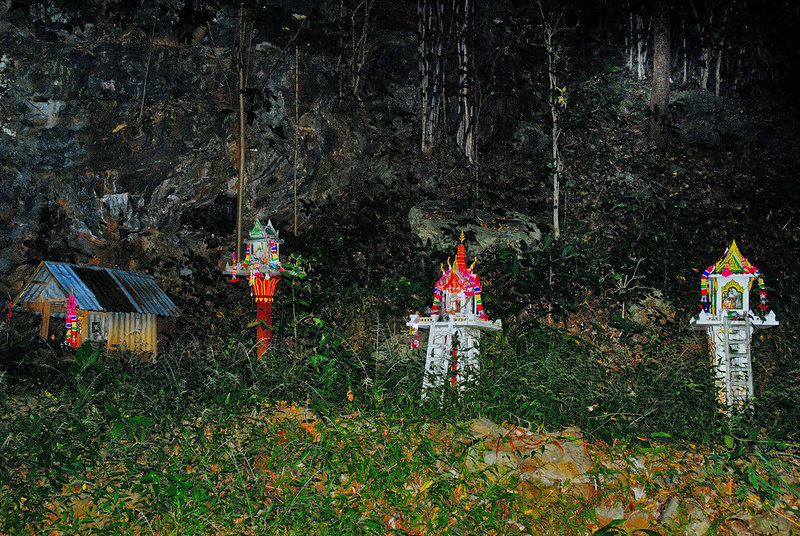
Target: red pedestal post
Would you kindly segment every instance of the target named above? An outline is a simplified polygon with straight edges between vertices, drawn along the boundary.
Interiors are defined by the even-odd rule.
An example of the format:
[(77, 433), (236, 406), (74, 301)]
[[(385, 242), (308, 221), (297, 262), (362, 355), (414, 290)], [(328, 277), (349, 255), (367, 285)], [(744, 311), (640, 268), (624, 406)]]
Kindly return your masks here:
[(251, 284), (256, 301), (258, 326), (257, 327), (257, 358), (261, 358), (266, 351), (270, 347), (272, 340), (272, 304), (276, 286), (281, 276), (267, 276), (261, 275), (254, 278)]
[(257, 350), (257, 358), (261, 358), (266, 351), (270, 347), (272, 340), (272, 307), (273, 297), (266, 299), (257, 301), (257, 319), (259, 323), (257, 327), (257, 339), (258, 343)]

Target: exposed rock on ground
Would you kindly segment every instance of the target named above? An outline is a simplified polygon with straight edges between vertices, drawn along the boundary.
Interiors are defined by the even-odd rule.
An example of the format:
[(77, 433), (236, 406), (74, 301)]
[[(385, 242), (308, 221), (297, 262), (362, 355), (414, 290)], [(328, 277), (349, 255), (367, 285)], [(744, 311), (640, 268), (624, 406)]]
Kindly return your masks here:
[(663, 325), (675, 319), (676, 312), (675, 307), (665, 299), (662, 292), (657, 289), (652, 289), (651, 293), (629, 307), (628, 311), (629, 315), (628, 320), (644, 326)]
[[(469, 429), (476, 442), (471, 449), (470, 466), (475, 471), (515, 472), (523, 482), (522, 487), (531, 486), (543, 492), (550, 490), (581, 497), (594, 508), (598, 525), (602, 526), (614, 520), (625, 520), (621, 527), (631, 530), (641, 528), (700, 536), (713, 526), (726, 528), (725, 534), (747, 535), (790, 534), (800, 531), (799, 500), (795, 495), (787, 495), (793, 504), (775, 504), (742, 488), (729, 466), (720, 465), (720, 457), (707, 449), (689, 444), (685, 449), (655, 445), (643, 437), (640, 444), (611, 446), (585, 440), (579, 429), (568, 428), (556, 433), (541, 431), (534, 432), (521, 427), (495, 424), (485, 419), (477, 419), (469, 423)], [(800, 467), (794, 463), (781, 468), (781, 477), (789, 488), (800, 484)]]

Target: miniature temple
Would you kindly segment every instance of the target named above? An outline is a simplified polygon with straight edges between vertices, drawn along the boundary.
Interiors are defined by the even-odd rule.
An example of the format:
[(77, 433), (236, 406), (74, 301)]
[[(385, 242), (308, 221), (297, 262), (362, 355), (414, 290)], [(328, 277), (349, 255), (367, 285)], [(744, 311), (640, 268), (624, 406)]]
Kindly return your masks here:
[(235, 283), (239, 281), (239, 276), (246, 277), (251, 289), (251, 294), (255, 297), (257, 310), (257, 357), (261, 358), (271, 344), (272, 338), (272, 305), (277, 284), (280, 280), (284, 269), (280, 263), (279, 248), (282, 241), (278, 237), (278, 233), (269, 220), (264, 230), (257, 218), (254, 227), (249, 234), (249, 239), (245, 240), (246, 247), (244, 259), (239, 262), (235, 253), (231, 253), (232, 263), (225, 266), (224, 273), (231, 276), (230, 282)]
[(464, 235), (462, 231), (454, 265), (448, 260), (448, 270), (442, 264), (442, 275), (435, 285), (433, 304), (429, 316), (411, 315), (408, 324), (413, 334), (412, 346), (419, 346), (418, 329), (429, 329), (429, 334), (422, 388), (422, 394), (425, 399), (429, 390), (434, 389), (443, 382), (449, 381), (450, 385), (462, 389), (465, 381), (478, 372), (478, 343), (482, 331), (498, 331), (503, 328), (500, 320), (490, 321), (483, 308), (481, 297), (481, 287), (478, 275), (473, 272), (474, 262), (468, 268), (465, 257)]
[[(714, 367), (719, 401), (729, 411), (743, 408), (753, 396), (751, 341), (754, 330), (768, 328), (778, 325), (775, 314), (767, 305), (764, 281), (760, 271), (741, 255), (735, 240), (716, 264), (706, 268), (701, 278), (701, 310), (699, 316), (690, 320), (690, 328), (698, 330), (705, 330), (709, 338), (709, 344)], [(750, 309), (750, 292), (755, 282), (758, 286), (759, 302), (754, 311)]]

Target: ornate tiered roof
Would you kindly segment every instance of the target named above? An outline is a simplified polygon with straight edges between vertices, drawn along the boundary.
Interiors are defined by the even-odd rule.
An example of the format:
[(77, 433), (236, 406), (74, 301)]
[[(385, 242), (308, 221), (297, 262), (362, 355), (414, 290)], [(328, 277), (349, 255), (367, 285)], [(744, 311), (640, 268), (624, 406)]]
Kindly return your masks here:
[(735, 240), (734, 240), (723, 256), (719, 259), (714, 267), (713, 273), (719, 273), (725, 276), (732, 274), (749, 274), (758, 272), (758, 270), (743, 256), (739, 250)]

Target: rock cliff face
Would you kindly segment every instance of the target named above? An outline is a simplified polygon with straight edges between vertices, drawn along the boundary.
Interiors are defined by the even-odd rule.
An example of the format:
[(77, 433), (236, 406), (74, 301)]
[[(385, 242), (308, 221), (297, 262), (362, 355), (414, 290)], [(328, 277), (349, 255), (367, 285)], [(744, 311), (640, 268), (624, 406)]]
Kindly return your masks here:
[[(180, 259), (202, 254), (215, 264), (220, 251), (233, 248), (230, 237), (234, 227), (238, 164), (238, 116), (233, 34), (236, 13), (221, 11), (196, 44), (150, 36), (143, 32), (89, 24), (45, 34), (25, 24), (4, 21), (0, 9), (0, 174), (0, 275), (12, 293), (26, 266), (44, 259), (102, 263), (133, 269), (145, 259)], [(341, 108), (335, 55), (327, 55), (299, 41), (297, 188), (302, 206), (318, 206), (337, 197), (353, 178), (365, 170), (373, 127), (366, 120), (381, 122), (398, 134), (408, 130), (413, 120), (416, 94), (415, 43), (413, 33), (387, 33), (370, 55), (363, 74), (382, 81), (380, 85), (371, 85), (368, 115), (363, 105)], [(295, 46), (279, 48), (269, 42), (267, 33), (255, 31), (251, 51), (247, 98), (246, 216), (269, 216), (280, 226), (289, 227), (292, 213), (295, 141)]]

